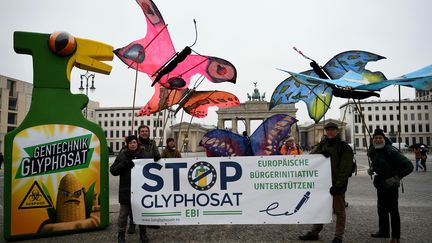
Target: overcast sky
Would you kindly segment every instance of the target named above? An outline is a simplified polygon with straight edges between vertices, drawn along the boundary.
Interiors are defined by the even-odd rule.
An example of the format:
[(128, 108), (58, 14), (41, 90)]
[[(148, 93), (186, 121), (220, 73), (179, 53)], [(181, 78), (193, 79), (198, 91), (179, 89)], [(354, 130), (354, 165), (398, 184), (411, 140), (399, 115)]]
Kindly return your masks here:
[[(286, 78), (287, 74), (275, 69), (279, 68), (299, 72), (309, 69), (309, 62), (292, 50), (293, 45), (323, 65), (336, 54), (350, 50), (366, 50), (388, 58), (366, 66), (373, 71), (381, 70), (388, 78), (396, 77), (425, 66), (431, 64), (432, 48), (431, 14), (432, 0), (364, 0), (360, 1), (348, 0), (268, 0), (264, 1), (248, 0), (154, 0), (166, 22), (175, 48), (179, 50), (192, 43), (195, 37), (193, 19), (197, 19), (198, 31), (198, 43), (192, 48), (199, 53), (224, 58), (236, 65), (238, 75), (236, 84), (216, 84), (205, 81), (198, 90), (215, 89), (228, 91), (237, 95), (242, 102), (247, 101), (247, 93), (253, 92), (253, 82), (257, 82), (259, 90), (266, 93), (267, 101), (278, 84)], [(17, 55), (13, 49), (13, 31), (24, 31), (50, 33), (59, 30), (66, 31), (78, 37), (92, 39), (109, 44), (116, 48), (122, 47), (137, 39), (145, 37), (146, 31), (146, 21), (142, 12), (135, 0), (85, 0), (65, 1), (43, 0), (21, 0), (7, 1), (0, 1), (0, 74), (31, 82), (33, 78), (31, 59), (28, 55)], [(113, 70), (109, 76), (96, 74), (96, 92), (90, 95), (90, 99), (99, 101), (102, 106), (131, 106), (135, 76), (135, 71), (128, 68), (115, 56), (111, 63)], [(141, 72), (138, 77), (138, 89), (136, 105), (140, 107), (146, 103), (154, 91), (150, 86), (150, 79)], [(347, 100), (334, 98), (326, 118), (339, 118), (339, 107)], [(295, 104), (298, 109), (297, 116), (301, 123), (313, 121), (308, 117), (304, 102)], [(77, 94), (80, 80), (78, 75), (86, 72), (76, 68), (72, 72), (71, 91)], [(385, 99), (398, 99), (397, 87), (392, 86), (382, 91), (381, 96)], [(194, 122), (216, 124), (216, 109), (211, 109), (208, 119), (194, 119)], [(408, 88), (402, 88), (402, 98), (414, 98), (414, 90)]]

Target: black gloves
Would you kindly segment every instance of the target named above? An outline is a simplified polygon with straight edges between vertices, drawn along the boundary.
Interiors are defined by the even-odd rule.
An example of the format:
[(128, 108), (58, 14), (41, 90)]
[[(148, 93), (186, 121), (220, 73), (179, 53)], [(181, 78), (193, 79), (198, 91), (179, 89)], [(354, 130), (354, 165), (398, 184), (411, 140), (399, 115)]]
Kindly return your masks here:
[(132, 169), (135, 165), (136, 164), (132, 161), (130, 161), (127, 165), (129, 169)]
[(161, 156), (160, 155), (156, 155), (155, 157), (154, 155), (154, 162), (156, 162), (160, 160), (161, 158)]
[(324, 150), (321, 154), (327, 158), (330, 157), (330, 153), (325, 151)]
[(332, 186), (329, 191), (331, 195), (335, 196), (336, 195), (340, 195), (346, 192), (346, 187), (342, 187)]

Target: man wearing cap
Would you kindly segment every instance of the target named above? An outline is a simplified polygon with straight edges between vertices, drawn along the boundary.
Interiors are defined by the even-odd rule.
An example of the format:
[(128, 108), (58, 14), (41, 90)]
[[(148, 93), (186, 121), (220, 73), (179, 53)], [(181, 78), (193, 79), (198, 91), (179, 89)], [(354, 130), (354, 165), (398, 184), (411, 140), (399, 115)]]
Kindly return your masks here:
[(369, 149), (368, 154), (372, 161), (371, 168), (369, 168), (368, 173), (374, 176), (373, 184), (377, 190), (377, 203), (379, 223), (379, 230), (375, 233), (371, 234), (371, 237), (378, 238), (390, 238), (390, 230), (389, 213), (391, 220), (391, 243), (398, 243), (400, 238), (400, 217), (398, 209), (398, 192), (401, 179), (412, 172), (414, 167), (410, 160), (393, 147), (390, 140), (385, 136), (384, 131), (378, 128), (374, 130), (373, 139), (373, 143)]
[[(352, 149), (346, 142), (341, 140), (338, 130), (338, 125), (331, 122), (324, 126), (325, 135), (321, 142), (314, 147), (310, 154), (321, 154), (326, 157), (330, 157), (332, 174), (332, 185), (329, 191), (333, 198), (333, 207), (336, 218), (336, 227), (334, 237), (332, 243), (341, 243), (345, 229), (346, 216), (345, 207), (345, 194), (348, 183), (348, 178), (351, 174), (352, 169), (353, 153)], [(323, 224), (314, 224), (311, 230), (304, 235), (299, 236), (299, 240), (306, 240), (310, 241), (319, 239), (319, 234), (323, 228)]]

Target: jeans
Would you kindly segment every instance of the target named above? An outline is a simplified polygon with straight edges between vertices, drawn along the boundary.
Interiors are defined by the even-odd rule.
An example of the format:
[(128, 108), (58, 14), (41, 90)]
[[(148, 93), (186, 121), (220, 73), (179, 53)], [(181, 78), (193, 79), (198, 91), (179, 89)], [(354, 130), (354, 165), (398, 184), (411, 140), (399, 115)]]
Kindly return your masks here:
[(419, 168), (422, 170), (424, 170), (423, 166), (421, 164), (421, 159), (419, 158), (414, 159), (416, 160), (416, 165), (415, 169), (417, 172)]
[[(118, 218), (118, 232), (122, 232), (122, 233), (126, 232), (126, 228), (129, 214), (131, 213), (131, 205), (129, 204), (120, 204), (120, 210)], [(146, 226), (144, 225), (139, 225), (140, 233), (140, 237), (146, 234)]]
[[(333, 207), (336, 218), (335, 238), (342, 240), (344, 235), (346, 219), (345, 202), (345, 194), (340, 194), (342, 195), (334, 195), (333, 198)], [(311, 231), (313, 234), (318, 235), (321, 231), (323, 228), (323, 224), (314, 224)]]

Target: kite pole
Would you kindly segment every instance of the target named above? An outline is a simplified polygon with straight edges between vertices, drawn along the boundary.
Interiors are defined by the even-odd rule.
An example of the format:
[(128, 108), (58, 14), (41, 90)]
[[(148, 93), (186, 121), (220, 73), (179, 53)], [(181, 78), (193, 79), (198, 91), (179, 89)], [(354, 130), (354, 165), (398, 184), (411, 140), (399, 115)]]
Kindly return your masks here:
[(399, 119), (398, 130), (398, 147), (400, 151), (401, 149), (401, 129), (402, 131), (401, 126), (401, 119), (402, 121), (401, 112), (401, 87), (402, 86), (398, 85), (398, 95), (399, 101), (398, 99), (399, 111), (399, 117), (398, 121)]
[(134, 126), (135, 110), (134, 112), (135, 108), (136, 91), (137, 86), (138, 74), (138, 62), (136, 62), (137, 66), (136, 71), (135, 78), (134, 91), (133, 96), (132, 113), (132, 119), (131, 130), (131, 134), (134, 134)]
[[(358, 106), (354, 99), (353, 100), (355, 106), (360, 115), (360, 120), (362, 121), (362, 125), (364, 128), (363, 133), (366, 145), (366, 152), (368, 149), (368, 143), (366, 138), (367, 138), (366, 132), (367, 132), (369, 136), (369, 140), (371, 140), (372, 139), (370, 133), (370, 132), (367, 126), (366, 125), (365, 118), (364, 120), (364, 115), (361, 109), (361, 102), (359, 98), (358, 102)], [(371, 160), (368, 152), (367, 155), (369, 168), (371, 168)], [(372, 175), (370, 176), (371, 180), (373, 179)]]

